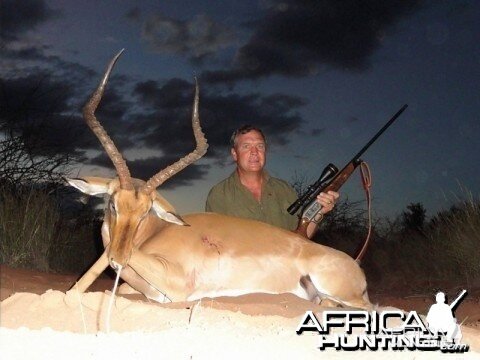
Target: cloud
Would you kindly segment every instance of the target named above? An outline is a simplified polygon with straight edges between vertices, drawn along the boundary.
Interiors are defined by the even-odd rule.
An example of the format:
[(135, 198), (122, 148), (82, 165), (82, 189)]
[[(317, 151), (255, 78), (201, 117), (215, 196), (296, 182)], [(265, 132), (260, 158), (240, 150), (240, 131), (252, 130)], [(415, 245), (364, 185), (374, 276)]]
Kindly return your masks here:
[[(44, 126), (53, 129), (52, 133), (59, 133), (63, 135), (55, 141), (59, 143), (64, 141), (67, 149), (74, 147), (84, 150), (104, 150), (86, 124), (81, 114), (83, 106), (92, 95), (102, 76), (91, 69), (77, 63), (66, 61), (59, 57), (46, 55), (41, 49), (25, 48), (21, 50), (8, 49), (2, 55), (2, 61), (10, 61), (22, 64), (4, 74), (0, 73), (0, 83), (4, 90), (0, 95), (6, 104), (5, 112), (28, 112), (29, 116), (39, 118)], [(96, 112), (96, 116), (111, 136), (115, 138), (117, 146), (121, 149), (133, 147), (135, 143), (135, 134), (128, 133), (130, 122), (130, 109), (134, 107), (128, 88), (132, 81), (128, 76), (113, 74)], [(78, 135), (66, 135), (73, 127), (78, 131)], [(15, 115), (14, 119), (18, 119), (19, 115)], [(48, 119), (47, 124), (42, 121)]]
[[(177, 157), (168, 155), (164, 156), (159, 155), (158, 157), (151, 157), (144, 159), (139, 159), (131, 161), (127, 161), (127, 165), (131, 173), (132, 177), (141, 179), (146, 181), (158, 172), (168, 166), (179, 160)], [(161, 185), (161, 189), (169, 189), (180, 186), (187, 186), (192, 184), (195, 180), (200, 179), (206, 176), (210, 167), (209, 165), (203, 164), (191, 164)], [(106, 154), (102, 153), (102, 154), (92, 159), (89, 163), (95, 165), (113, 169), (112, 161)]]
[[(194, 92), (194, 83), (176, 78), (163, 82), (150, 81), (136, 82), (131, 78), (113, 73), (97, 111), (96, 116), (121, 152), (135, 153), (136, 160), (131, 161), (132, 173), (141, 178), (148, 178), (161, 167), (184, 156), (196, 147), (191, 126), (191, 116)], [(101, 76), (89, 68), (48, 55), (40, 48), (25, 48), (21, 50), (10, 49), (2, 54), (3, 61), (7, 58), (14, 62), (25, 64), (25, 71), (12, 72), (10, 77), (0, 73), (1, 124), (17, 120), (27, 113), (32, 117), (49, 120), (29, 128), (38, 134), (45, 146), (44, 155), (49, 151), (68, 152), (76, 156), (84, 156), (87, 150), (104, 151), (98, 140), (86, 125), (81, 114), (81, 109), (96, 87)], [(293, 132), (298, 132), (304, 122), (298, 111), (305, 105), (305, 100), (299, 97), (276, 93), (270, 95), (227, 93), (221, 93), (201, 87), (200, 94), (200, 112), (201, 122), (210, 146), (206, 157), (222, 165), (229, 159), (229, 139), (233, 130), (248, 122), (261, 127), (267, 135), (269, 143), (287, 144)], [(193, 165), (164, 185), (170, 187), (182, 185), (205, 176), (209, 165)], [(90, 161), (88, 159), (83, 163), (112, 167), (111, 161), (103, 155)], [(145, 148), (151, 158), (139, 160)], [(55, 64), (55, 68), (48, 68), (49, 63)], [(89, 80), (85, 82), (87, 73)]]
[(313, 130), (312, 128), (310, 135), (313, 136), (318, 136), (324, 134), (326, 130), (326, 128), (314, 128)]
[[(179, 158), (170, 156), (163, 156), (159, 158), (153, 157), (134, 161), (129, 163), (129, 168), (133, 174), (137, 174), (144, 180), (151, 178), (157, 172), (179, 160)], [(207, 174), (210, 166), (205, 164), (191, 164), (161, 185), (161, 189), (171, 189), (180, 186), (186, 186), (192, 184), (195, 180), (204, 178)]]
[[(95, 115), (122, 153), (147, 149), (152, 158), (131, 161), (132, 172), (138, 177), (147, 178), (151, 176), (153, 171), (184, 156), (195, 148), (195, 143), (191, 123), (194, 89), (194, 84), (175, 77), (163, 83), (154, 81), (134, 82), (130, 78), (113, 74)], [(38, 66), (49, 58), (40, 50), (30, 49), (20, 52), (8, 52), (10, 58), (28, 59), (37, 65), (37, 71), (24, 76), (17, 72), (14, 77), (1, 77), (1, 101), (0, 124), (15, 123), (26, 114), (32, 119), (44, 119), (40, 122), (33, 122), (28, 130), (38, 135), (43, 146), (39, 152), (45, 156), (53, 152), (68, 153), (82, 157), (88, 149), (105, 153), (98, 140), (86, 125), (81, 114), (81, 108), (96, 86), (101, 74), (95, 74), (88, 84), (78, 85), (78, 78), (93, 71), (55, 58), (58, 64), (62, 63), (64, 69), (47, 71)], [(229, 139), (233, 130), (246, 123), (255, 124), (264, 130), (270, 143), (286, 144), (289, 140), (291, 133), (299, 131), (303, 121), (298, 112), (306, 103), (302, 98), (281, 94), (261, 95), (256, 93), (243, 95), (232, 93), (224, 94), (200, 88), (200, 115), (203, 128), (210, 145), (207, 157), (223, 165), (229, 157)], [(167, 183), (166, 187), (183, 185), (207, 175), (208, 165), (193, 165)], [(83, 163), (112, 167), (110, 160), (103, 155), (91, 161), (87, 160)]]
[(410, 14), (420, 7), (421, 0), (388, 1), (384, 0), (342, 0), (307, 1), (297, 0), (272, 0), (262, 16), (249, 24), (255, 30), (247, 43), (238, 50), (230, 69), (204, 72), (202, 78), (211, 83), (221, 82), (232, 83), (239, 80), (254, 79), (278, 74), (286, 76), (305, 76), (315, 72), (323, 65), (348, 71), (361, 71), (368, 68), (371, 56), (381, 45), (382, 39), (387, 31), (402, 18)]
[[(211, 55), (218, 51), (231, 45), (234, 38), (232, 30), (228, 27), (220, 23), (214, 21), (206, 15), (201, 14), (195, 16), (191, 21), (183, 21), (170, 18), (162, 15), (157, 14), (148, 18), (143, 24), (142, 37), (155, 52), (177, 54), (189, 57), (191, 61), (201, 61), (206, 57)], [(130, 16), (131, 17), (136, 14), (135, 10)]]
[[(97, 139), (86, 125), (81, 112), (83, 106), (98, 84), (101, 76), (92, 69), (73, 62), (66, 61), (57, 56), (48, 56), (41, 48), (28, 47), (20, 49), (6, 49), (1, 56), (1, 62), (11, 61), (20, 64), (4, 73), (0, 72), (0, 123), (12, 128), (16, 127), (21, 131), (36, 129), (36, 136), (31, 140), (43, 145), (38, 151), (59, 152), (77, 154), (83, 154), (85, 150), (103, 150)], [(107, 89), (95, 114), (110, 134), (114, 136), (118, 147), (125, 148), (133, 146), (134, 138), (128, 136), (128, 119), (129, 110), (133, 105), (124, 94), (130, 81), (127, 77), (112, 74)]]
[(48, 76), (64, 81), (68, 81), (77, 85), (75, 87), (77, 91), (82, 91), (86, 85), (85, 80), (97, 76), (96, 72), (90, 68), (75, 62), (67, 61), (56, 55), (48, 55), (48, 47), (32, 46), (11, 47), (7, 44), (2, 50), (0, 57), (0, 78), (19, 78), (33, 74), (48, 74)]
[[(292, 133), (298, 131), (304, 121), (297, 112), (305, 104), (305, 100), (301, 98), (282, 94), (275, 94), (264, 96), (257, 94), (242, 95), (233, 93), (227, 94), (211, 93), (207, 90), (201, 90), (199, 111), (202, 127), (210, 145), (207, 156), (223, 162), (228, 156), (229, 139), (235, 129), (247, 123), (253, 124), (261, 128), (265, 133), (270, 143), (287, 144)], [(143, 141), (146, 147), (158, 149), (167, 154), (175, 154), (179, 156), (193, 150), (195, 145), (190, 120), (194, 93), (193, 84), (180, 79), (172, 79), (163, 85), (153, 81), (138, 83), (134, 91), (140, 102), (145, 106), (151, 106), (154, 110), (147, 114), (138, 114), (129, 132), (144, 132)]]
[[(59, 12), (50, 8), (46, 2), (42, 0), (24, 0), (20, 1), (16, 0), (2, 0), (0, 3), (1, 25), (2, 40), (6, 42), (16, 40), (21, 35), (29, 31), (33, 30), (39, 25), (59, 15)], [(8, 13), (8, 16), (3, 15)]]
[(141, 18), (141, 11), (139, 7), (137, 6), (136, 6), (132, 8), (125, 14), (125, 18), (133, 22), (140, 22)]
[(0, 80), (1, 89), (0, 94), (0, 128), (22, 136), (24, 142), (34, 155), (51, 156), (57, 153), (78, 156), (83, 155), (83, 151), (77, 149), (79, 145), (89, 146), (90, 137), (79, 117), (72, 114), (70, 106), (71, 99), (74, 94), (74, 84), (68, 81), (55, 80), (49, 73), (36, 73), (29, 76)]
[(130, 110), (133, 106), (133, 102), (127, 99), (127, 95), (123, 94), (120, 86), (115, 86), (111, 83), (109, 83), (108, 90), (106, 90), (95, 114), (98, 120), (114, 140), (116, 145), (120, 149), (126, 149), (135, 146), (135, 134), (130, 133), (129, 129), (131, 125)]
[(352, 123), (356, 123), (360, 121), (361, 121), (359, 117), (354, 116), (351, 116), (347, 117), (345, 121), (350, 124)]
[[(162, 84), (155, 81), (138, 82), (134, 87), (132, 95), (137, 98), (135, 111), (117, 90), (109, 90), (104, 94), (97, 116), (121, 152), (136, 150), (141, 154), (141, 149), (148, 149), (149, 154), (158, 153), (146, 159), (138, 159), (127, 162), (133, 177), (147, 179), (162, 168), (176, 161), (193, 150), (196, 146), (191, 125), (191, 116), (194, 92), (193, 84), (181, 79), (175, 78)], [(209, 93), (208, 90), (200, 90), (200, 115), (202, 127), (210, 146), (206, 157), (212, 159), (223, 166), (229, 158), (229, 140), (233, 130), (248, 122), (261, 127), (265, 132), (270, 143), (285, 144), (289, 141), (291, 133), (299, 131), (303, 120), (297, 112), (306, 102), (301, 98), (278, 94), (263, 96), (256, 94), (243, 95), (235, 94), (222, 95)], [(164, 188), (186, 185), (197, 179), (203, 178), (207, 173), (210, 165), (196, 164), (188, 167), (165, 184)], [(102, 151), (100, 155), (88, 162), (88, 164), (112, 168), (111, 161), (98, 146), (93, 147)]]
[[(21, 51), (7, 51), (2, 54), (2, 58), (17, 59), (19, 63), (31, 62), (24, 70), (17, 69), (9, 74), (0, 74), (0, 127), (7, 129), (12, 129), (19, 134), (25, 134), (35, 147), (36, 155), (48, 155), (56, 152), (82, 156), (85, 150), (103, 150), (99, 142), (85, 123), (81, 111), (84, 104), (98, 84), (100, 76), (90, 69), (75, 63), (65, 61), (58, 57), (48, 57), (40, 50), (32, 48)], [(134, 138), (128, 135), (128, 114), (132, 104), (122, 92), (129, 81), (126, 77), (113, 75), (96, 113), (97, 117), (110, 134), (116, 138), (117, 146), (124, 148), (132, 147)], [(51, 69), (43, 63), (53, 63), (55, 67)], [(86, 76), (92, 79), (91, 83), (85, 83)]]

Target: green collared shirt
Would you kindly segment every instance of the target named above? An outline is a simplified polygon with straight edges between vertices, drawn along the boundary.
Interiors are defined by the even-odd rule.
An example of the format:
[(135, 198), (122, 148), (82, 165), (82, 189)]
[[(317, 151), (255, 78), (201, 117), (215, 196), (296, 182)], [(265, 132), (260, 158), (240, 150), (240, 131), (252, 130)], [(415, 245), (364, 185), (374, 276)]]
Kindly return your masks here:
[(296, 229), (298, 222), (298, 217), (288, 214), (287, 209), (297, 198), (297, 195), (294, 189), (285, 181), (270, 176), (264, 171), (264, 181), (262, 187), (262, 193), (260, 201), (257, 201), (251, 193), (240, 181), (236, 170), (230, 176), (216, 185), (210, 191), (206, 203), (206, 211), (219, 213), (227, 215), (252, 219), (268, 223), (288, 230), (292, 230)]

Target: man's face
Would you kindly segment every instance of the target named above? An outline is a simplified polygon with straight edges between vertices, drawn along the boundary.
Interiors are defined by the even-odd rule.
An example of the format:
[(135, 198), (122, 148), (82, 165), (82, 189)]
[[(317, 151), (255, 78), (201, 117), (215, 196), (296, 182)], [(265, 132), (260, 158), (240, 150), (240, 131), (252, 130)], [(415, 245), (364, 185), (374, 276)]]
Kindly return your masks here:
[(247, 133), (238, 135), (234, 146), (231, 150), (231, 154), (239, 169), (243, 171), (254, 172), (262, 170), (265, 164), (266, 156), (265, 157), (266, 147), (265, 142), (261, 134), (257, 130), (252, 130)]

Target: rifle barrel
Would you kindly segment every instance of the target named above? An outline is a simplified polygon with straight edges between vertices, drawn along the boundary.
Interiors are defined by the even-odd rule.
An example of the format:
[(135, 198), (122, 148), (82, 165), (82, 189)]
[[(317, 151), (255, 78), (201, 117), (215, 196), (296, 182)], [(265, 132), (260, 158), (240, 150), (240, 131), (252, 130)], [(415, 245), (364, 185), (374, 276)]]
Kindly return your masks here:
[(459, 302), (460, 301), (461, 301), (466, 294), (467, 292), (467, 290), (463, 289), (462, 291), (453, 302), (449, 305), (452, 310), (454, 310), (454, 309)]
[(400, 110), (398, 110), (396, 114), (381, 128), (365, 146), (358, 152), (352, 160), (353, 161), (358, 160), (363, 153), (374, 143), (377, 139), (401, 114), (408, 106), (408, 104), (404, 104)]

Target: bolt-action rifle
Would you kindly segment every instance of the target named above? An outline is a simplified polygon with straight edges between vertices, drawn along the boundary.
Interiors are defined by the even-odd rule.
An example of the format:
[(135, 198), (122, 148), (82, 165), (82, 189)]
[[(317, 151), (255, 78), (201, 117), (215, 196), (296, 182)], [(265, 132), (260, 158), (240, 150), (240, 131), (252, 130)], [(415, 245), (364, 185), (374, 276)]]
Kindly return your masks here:
[(293, 203), (289, 207), (287, 211), (293, 215), (301, 208), (298, 226), (296, 232), (306, 237), (307, 235), (307, 226), (315, 217), (322, 208), (316, 199), (317, 195), (321, 192), (336, 191), (344, 184), (354, 171), (362, 162), (360, 157), (377, 139), (401, 114), (407, 107), (406, 103), (373, 137), (353, 158), (340, 172), (335, 165), (330, 163), (325, 167), (317, 181), (313, 184), (307, 187), (306, 191)]

